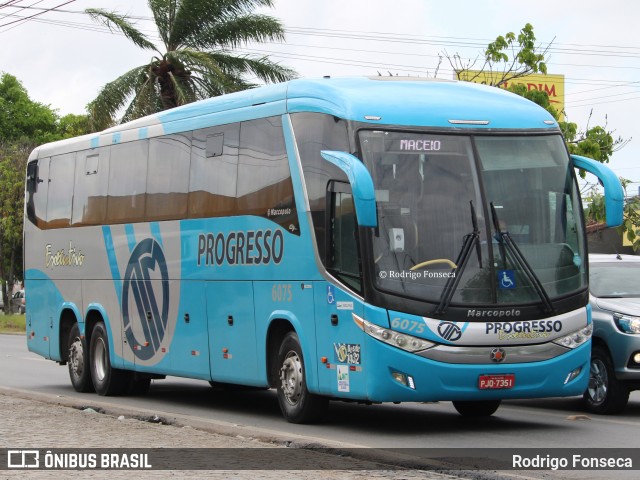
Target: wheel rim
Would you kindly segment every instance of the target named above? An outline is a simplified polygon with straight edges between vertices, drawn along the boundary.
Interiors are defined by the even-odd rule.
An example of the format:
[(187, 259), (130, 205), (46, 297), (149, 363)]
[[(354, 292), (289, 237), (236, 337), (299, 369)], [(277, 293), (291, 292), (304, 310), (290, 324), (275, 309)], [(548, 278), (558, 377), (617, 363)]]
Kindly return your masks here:
[(588, 393), (591, 400), (594, 404), (601, 404), (606, 399), (608, 388), (608, 375), (603, 361), (597, 358), (591, 360), (590, 371), (590, 375), (588, 387)]
[(79, 337), (75, 337), (70, 347), (69, 352), (69, 363), (71, 367), (72, 374), (77, 378), (79, 378), (83, 375), (84, 371), (84, 352), (82, 347), (82, 343)]
[(102, 381), (106, 375), (107, 353), (105, 344), (103, 338), (98, 338), (95, 345), (95, 350), (93, 355), (95, 372), (98, 380)]
[(296, 352), (290, 351), (286, 356), (281, 367), (280, 372), (281, 387), (285, 398), (290, 405), (296, 405), (298, 402), (302, 394), (303, 372), (301, 359)]

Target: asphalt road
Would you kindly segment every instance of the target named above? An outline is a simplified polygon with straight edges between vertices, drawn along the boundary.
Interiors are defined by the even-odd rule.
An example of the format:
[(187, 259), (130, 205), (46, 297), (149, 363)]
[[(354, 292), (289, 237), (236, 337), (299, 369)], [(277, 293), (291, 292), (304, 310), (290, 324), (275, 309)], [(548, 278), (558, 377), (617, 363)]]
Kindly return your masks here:
[[(76, 399), (87, 405), (106, 400), (113, 404), (185, 416), (195, 419), (212, 420), (250, 427), (261, 431), (307, 438), (311, 441), (329, 444), (336, 442), (356, 447), (401, 448), (450, 448), (509, 447), (542, 449), (569, 447), (592, 448), (640, 448), (640, 392), (633, 392), (626, 413), (616, 416), (587, 415), (581, 409), (580, 398), (511, 401), (503, 404), (493, 417), (472, 421), (459, 416), (450, 403), (361, 405), (341, 402), (332, 402), (325, 422), (319, 425), (307, 426), (289, 424), (281, 418), (274, 391), (251, 391), (223, 392), (212, 389), (207, 382), (174, 378), (154, 382), (148, 395), (141, 397), (99, 397), (94, 394), (81, 394), (74, 391), (69, 381), (67, 369), (27, 351), (24, 336), (0, 335), (0, 385), (36, 393)], [(609, 478), (577, 472), (564, 472), (561, 476), (547, 478)], [(631, 472), (616, 472), (616, 478), (638, 478)]]

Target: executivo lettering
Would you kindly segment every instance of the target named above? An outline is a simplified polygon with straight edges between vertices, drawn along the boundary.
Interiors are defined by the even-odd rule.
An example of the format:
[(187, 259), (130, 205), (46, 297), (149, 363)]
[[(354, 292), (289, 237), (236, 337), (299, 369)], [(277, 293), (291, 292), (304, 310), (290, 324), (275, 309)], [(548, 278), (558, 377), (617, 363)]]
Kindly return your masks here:
[(45, 248), (45, 260), (46, 268), (52, 269), (56, 267), (82, 267), (85, 257), (85, 256), (80, 250), (73, 246), (72, 242), (70, 240), (68, 250), (60, 249), (54, 252), (51, 244), (47, 244)]

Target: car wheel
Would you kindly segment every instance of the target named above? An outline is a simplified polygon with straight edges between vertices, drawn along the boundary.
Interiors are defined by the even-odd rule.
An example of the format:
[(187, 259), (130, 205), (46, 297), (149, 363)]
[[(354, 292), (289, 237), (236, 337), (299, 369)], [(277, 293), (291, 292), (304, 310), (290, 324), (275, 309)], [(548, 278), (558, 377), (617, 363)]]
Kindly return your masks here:
[(616, 378), (613, 364), (606, 349), (598, 346), (594, 346), (592, 352), (590, 366), (590, 373), (588, 387), (584, 393), (583, 398), (586, 408), (593, 413), (602, 414), (613, 414), (622, 412), (627, 405), (630, 391), (627, 386)]
[(78, 324), (75, 322), (69, 333), (67, 345), (68, 358), (67, 362), (69, 374), (72, 385), (77, 392), (93, 392), (94, 390), (91, 375), (89, 360), (89, 350), (87, 347), (86, 341), (80, 334)]
[(488, 401), (452, 401), (453, 405), (458, 412), (463, 416), (468, 417), (487, 417), (493, 415), (497, 410), (501, 404), (501, 400), (490, 400)]
[(277, 396), (281, 411), (286, 420), (291, 423), (315, 423), (323, 418), (328, 406), (328, 398), (313, 394), (308, 391), (306, 382), (303, 356), (298, 336), (295, 332), (289, 332), (284, 338), (279, 349), (276, 365), (277, 371), (275, 376), (277, 380)]

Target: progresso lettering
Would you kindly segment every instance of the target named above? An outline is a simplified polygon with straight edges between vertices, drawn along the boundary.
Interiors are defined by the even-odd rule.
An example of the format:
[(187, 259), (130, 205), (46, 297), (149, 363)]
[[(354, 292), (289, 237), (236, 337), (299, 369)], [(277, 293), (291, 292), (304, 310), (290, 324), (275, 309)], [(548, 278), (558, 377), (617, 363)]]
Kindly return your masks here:
[(545, 333), (560, 332), (562, 329), (562, 322), (557, 320), (556, 321), (548, 320), (536, 320), (534, 321), (522, 321), (510, 323), (500, 323), (488, 322), (486, 325), (486, 334), (501, 332), (507, 334), (512, 333)]
[(279, 264), (283, 258), (284, 248), (284, 237), (282, 231), (260, 230), (256, 231), (221, 233), (204, 233), (198, 235), (198, 249), (197, 266), (245, 265), (266, 265), (272, 263)]

